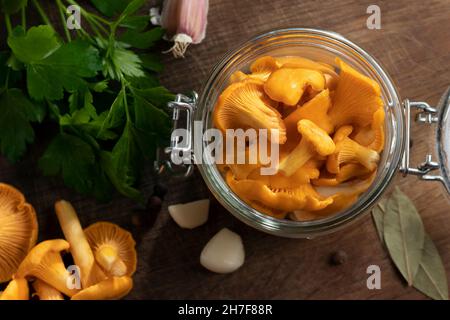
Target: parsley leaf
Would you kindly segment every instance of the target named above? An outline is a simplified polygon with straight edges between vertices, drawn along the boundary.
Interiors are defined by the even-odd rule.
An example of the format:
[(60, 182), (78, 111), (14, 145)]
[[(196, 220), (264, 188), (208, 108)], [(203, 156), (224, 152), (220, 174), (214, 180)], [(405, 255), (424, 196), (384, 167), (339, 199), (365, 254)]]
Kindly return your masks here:
[(136, 183), (138, 174), (141, 166), (139, 148), (135, 138), (136, 130), (131, 122), (127, 122), (122, 135), (111, 152), (103, 152), (101, 156), (102, 165), (112, 183), (121, 194), (139, 201), (142, 201), (142, 195), (139, 190), (133, 187)]
[(7, 14), (13, 14), (19, 11), (19, 10), (27, 5), (27, 0), (1, 0), (0, 2), (0, 6), (3, 12)]
[(81, 193), (85, 193), (92, 189), (92, 182), (90, 174), (95, 161), (95, 156), (91, 146), (76, 136), (65, 133), (59, 133), (52, 141), (42, 157), (39, 161), (39, 166), (45, 176), (52, 176), (61, 174), (66, 185)]
[(0, 150), (10, 161), (15, 162), (25, 153), (27, 144), (34, 141), (34, 131), (30, 123), (40, 121), (42, 117), (42, 109), (35, 107), (24, 95), (20, 89), (12, 88), (14, 89), (7, 89), (0, 95)]
[(140, 49), (147, 49), (152, 46), (153, 46), (155, 42), (161, 39), (164, 34), (164, 29), (157, 27), (145, 32), (141, 32), (134, 30), (128, 30), (119, 37), (119, 40), (130, 45), (131, 46)]
[(131, 0), (106, 0), (108, 1), (102, 0), (91, 0), (91, 2), (100, 12), (109, 17), (111, 17), (116, 14), (122, 12)]
[[(58, 100), (63, 98), (64, 89), (70, 92), (81, 89), (86, 86), (85, 78), (95, 76), (101, 68), (101, 63), (97, 50), (86, 42), (78, 40), (65, 44), (60, 45), (54, 32), (50, 27), (47, 26), (31, 27), (26, 34), (20, 32), (20, 29), (8, 38), (8, 43), (16, 57), (21, 61), (27, 64), (27, 85), (30, 96), (37, 100), (49, 99), (50, 100)], [(37, 50), (34, 48), (41, 48)]]

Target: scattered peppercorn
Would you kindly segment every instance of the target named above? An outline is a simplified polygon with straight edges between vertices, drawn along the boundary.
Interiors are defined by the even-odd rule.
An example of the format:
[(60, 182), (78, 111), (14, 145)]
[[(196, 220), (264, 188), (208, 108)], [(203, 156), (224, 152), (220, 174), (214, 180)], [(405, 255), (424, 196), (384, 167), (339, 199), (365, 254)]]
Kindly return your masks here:
[(332, 265), (341, 265), (343, 264), (348, 260), (348, 256), (346, 252), (342, 250), (338, 250), (340, 251), (334, 252), (331, 256), (330, 261)]

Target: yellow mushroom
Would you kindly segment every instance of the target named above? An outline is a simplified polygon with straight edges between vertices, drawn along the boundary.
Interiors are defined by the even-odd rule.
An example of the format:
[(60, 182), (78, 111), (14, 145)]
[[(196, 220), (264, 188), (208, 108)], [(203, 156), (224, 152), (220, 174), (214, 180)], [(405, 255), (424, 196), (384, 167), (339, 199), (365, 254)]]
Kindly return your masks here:
[(135, 248), (135, 242), (131, 234), (127, 231), (114, 224), (107, 222), (99, 222), (93, 224), (85, 229), (84, 232), (87, 238), (96, 260), (108, 276), (116, 276), (133, 275), (136, 269), (137, 260), (137, 256)]
[(360, 195), (370, 187), (376, 175), (376, 170), (367, 178), (363, 180), (358, 180), (343, 184), (337, 187), (327, 188), (328, 187), (317, 188), (317, 192), (324, 197), (330, 197), (334, 200), (330, 205), (320, 210), (315, 211), (299, 210), (294, 211), (291, 217), (295, 220), (302, 221), (321, 219), (331, 215), (331, 214), (335, 214), (349, 207), (355, 203)]
[(33, 289), (34, 287), (35, 292), (32, 296), (36, 296), (41, 300), (64, 300), (64, 298), (62, 294), (56, 289), (50, 285), (39, 279), (37, 279), (32, 283)]
[(120, 299), (128, 294), (131, 290), (133, 286), (133, 279), (127, 276), (123, 276), (121, 277), (111, 277), (96, 284), (87, 288), (82, 290), (71, 298), (73, 300), (115, 300)]
[(307, 69), (282, 67), (282, 68), (277, 70), (272, 73), (264, 85), (264, 90), (271, 99), (285, 104), (289, 106), (296, 106), (303, 94), (306, 87), (311, 86), (313, 90), (320, 91), (324, 89), (325, 85), (325, 80), (323, 74), (318, 71)]
[(0, 183), (0, 283), (8, 281), (16, 271), (19, 265), (23, 260), (31, 248), (35, 245), (38, 232), (38, 225), (34, 208), (26, 202), (24, 195), (12, 186), (6, 184)]
[(265, 81), (267, 80), (271, 73), (280, 68), (281, 65), (278, 63), (276, 59), (270, 56), (264, 56), (262, 57), (257, 59), (251, 64), (250, 68), (251, 74), (248, 76)]
[(270, 208), (275, 208), (281, 211), (291, 211), (299, 209), (311, 210), (311, 211), (323, 209), (334, 201), (330, 198), (324, 198), (319, 195), (310, 184), (301, 185), (297, 187), (288, 189), (276, 189), (271, 187), (259, 180), (251, 180), (247, 179), (243, 180), (236, 180), (233, 176), (231, 172), (228, 172), (226, 178), (227, 183), (235, 194), (236, 193), (240, 198), (249, 203), (255, 201), (264, 205)]
[(335, 150), (335, 144), (327, 133), (313, 122), (306, 119), (298, 121), (297, 128), (302, 137), (300, 142), (289, 155), (281, 160), (278, 169), (280, 171), (287, 176), (290, 176), (305, 164), (308, 160), (317, 155), (324, 156), (332, 154)]
[(278, 111), (271, 105), (269, 100), (266, 96), (263, 89), (263, 82), (255, 80), (246, 80), (240, 82), (231, 84), (220, 96), (215, 106), (213, 120), (216, 127), (225, 133), (227, 129), (246, 129), (251, 128), (256, 129), (267, 129), (269, 132), (269, 139), (271, 136), (270, 131), (278, 130), (278, 143), (283, 144), (286, 140), (286, 133), (285, 126)]
[(6, 288), (0, 295), (0, 300), (29, 300), (29, 289), (27, 280), (23, 278), (13, 278), (15, 279), (11, 280)]
[(74, 208), (70, 203), (64, 200), (62, 200), (55, 203), (55, 209), (60, 225), (65, 237), (70, 245), (70, 250), (76, 265), (80, 268), (81, 276), (81, 282), (84, 289), (106, 278), (106, 276), (96, 263), (93, 253), (90, 247)]
[(306, 119), (310, 120), (321, 128), (327, 133), (331, 133), (334, 129), (330, 119), (327, 114), (328, 111), (331, 105), (331, 100), (329, 94), (329, 90), (324, 90), (314, 97), (314, 98), (295, 110), (284, 119), (288, 140), (298, 141), (299, 133), (297, 129), (297, 124), (299, 120)]
[(315, 70), (322, 72), (326, 78), (329, 77), (331, 82), (336, 83), (339, 77), (333, 67), (327, 64), (314, 61), (303, 57), (293, 56), (288, 56), (284, 57), (277, 57), (276, 59), (279, 65), (283, 67), (300, 68)]
[(380, 158), (377, 152), (361, 145), (348, 137), (351, 132), (351, 127), (345, 126), (337, 131), (334, 138), (334, 141), (336, 145), (336, 149), (334, 153), (328, 156), (326, 166), (327, 170), (331, 173), (337, 174), (340, 170), (341, 165), (348, 163), (359, 163), (371, 171), (375, 170), (378, 162)]
[(340, 69), (340, 77), (333, 99), (333, 105), (329, 113), (331, 119), (335, 126), (339, 127), (347, 124), (351, 124), (363, 127), (369, 125), (372, 121), (374, 112), (384, 105), (381, 96), (381, 89), (377, 82), (360, 73), (345, 63), (337, 57), (336, 61)]
[(315, 179), (311, 181), (313, 185), (318, 186), (336, 186), (342, 183), (357, 177), (362, 177), (360, 176), (368, 175), (371, 171), (365, 167), (359, 164), (350, 163), (342, 166), (337, 174), (333, 177), (322, 177)]
[(379, 153), (383, 150), (384, 146), (385, 136), (384, 132), (385, 116), (385, 112), (383, 108), (379, 108), (373, 115), (373, 120), (370, 126), (362, 127), (353, 137), (353, 139), (360, 144), (378, 152)]
[(55, 288), (69, 297), (76, 293), (78, 290), (69, 288), (67, 284), (70, 279), (70, 273), (66, 269), (61, 257), (61, 252), (68, 250), (70, 246), (67, 241), (60, 239), (54, 240), (47, 240), (36, 245), (29, 253), (20, 265), (15, 276), (21, 278), (36, 278), (45, 282)]

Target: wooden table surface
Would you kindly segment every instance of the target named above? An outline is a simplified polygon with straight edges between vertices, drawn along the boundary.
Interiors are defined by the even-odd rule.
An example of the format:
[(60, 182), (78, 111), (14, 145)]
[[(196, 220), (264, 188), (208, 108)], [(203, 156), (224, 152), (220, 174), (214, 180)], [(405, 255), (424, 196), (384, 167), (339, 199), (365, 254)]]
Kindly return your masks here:
[[(138, 268), (134, 278), (134, 288), (127, 299), (347, 299), (421, 299), (426, 298), (413, 288), (407, 288), (380, 244), (370, 216), (334, 234), (311, 240), (297, 240), (274, 237), (254, 230), (235, 219), (215, 201), (212, 201), (209, 220), (206, 225), (190, 231), (179, 229), (168, 215), (167, 205), (209, 197), (209, 193), (198, 172), (186, 180), (162, 178), (170, 189), (163, 208), (151, 227), (145, 230), (136, 230), (130, 219), (138, 207), (132, 201), (118, 197), (111, 204), (100, 204), (64, 188), (59, 180), (43, 178), (36, 168), (36, 160), (42, 152), (44, 141), (31, 148), (24, 160), (13, 166), (0, 158), (0, 180), (21, 188), (38, 212), (41, 240), (61, 236), (53, 210), (53, 201), (62, 198), (72, 201), (84, 226), (101, 219), (117, 223), (133, 230), (138, 241)], [(397, 84), (402, 97), (436, 103), (450, 82), (450, 0), (436, 0), (361, 1), (353, 0), (331, 1), (255, 0), (211, 0), (207, 37), (204, 43), (190, 48), (185, 59), (175, 61), (170, 57), (164, 57), (167, 66), (161, 81), (174, 92), (185, 92), (192, 89), (200, 90), (211, 69), (224, 53), (236, 47), (238, 43), (265, 31), (290, 26), (319, 28), (336, 31), (363, 47), (380, 61)], [(450, 277), (450, 203), (443, 187), (437, 183), (424, 183), (413, 177), (404, 178), (398, 177), (395, 181), (415, 202), (423, 218), (426, 229), (431, 236), (442, 256), (447, 273)], [(199, 265), (199, 255), (206, 242), (224, 226), (241, 234), (245, 245), (246, 261), (242, 268), (230, 275), (219, 275), (208, 272)], [(416, 126), (413, 131), (413, 161), (421, 162), (428, 151), (433, 150), (435, 144), (427, 129)], [(375, 3), (381, 7), (381, 30), (368, 30), (366, 26), (367, 6)], [(381, 268), (381, 290), (368, 290), (366, 268), (373, 263)], [(329, 262), (330, 254), (343, 249), (348, 255), (348, 262), (339, 266), (331, 266)], [(142, 178), (144, 193), (150, 195), (156, 178), (149, 173)]]

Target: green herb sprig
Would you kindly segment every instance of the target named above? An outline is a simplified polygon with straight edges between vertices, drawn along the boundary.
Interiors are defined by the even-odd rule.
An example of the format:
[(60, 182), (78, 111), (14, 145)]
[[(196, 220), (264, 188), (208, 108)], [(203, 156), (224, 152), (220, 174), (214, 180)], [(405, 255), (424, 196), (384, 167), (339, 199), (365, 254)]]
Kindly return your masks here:
[[(53, 120), (59, 127), (59, 131), (53, 138), (38, 163), (45, 176), (61, 176), (66, 185), (81, 193), (94, 196), (101, 201), (111, 200), (114, 188), (123, 195), (140, 201), (143, 197), (137, 185), (144, 163), (153, 159), (157, 148), (164, 145), (170, 133), (170, 123), (166, 108), (167, 102), (174, 98), (172, 94), (158, 82), (157, 75), (163, 68), (157, 54), (151, 51), (155, 43), (161, 39), (163, 31), (160, 27), (149, 28), (149, 16), (137, 14), (146, 0), (111, 0), (107, 1), (91, 0), (92, 5), (104, 16), (83, 9), (75, 0), (55, 0), (54, 6), (59, 12), (63, 33), (59, 35), (38, 0), (0, 0), (0, 6), (8, 33), (7, 42), (10, 51), (0, 53), (0, 152), (12, 162), (18, 161), (25, 153), (28, 145), (35, 140), (34, 123)], [(74, 31), (68, 30), (66, 23), (66, 8), (70, 5), (78, 5), (81, 9), (81, 28)], [(26, 10), (31, 8), (38, 12), (43, 24), (28, 27)], [(11, 15), (20, 16), (20, 24), (13, 26)]]

